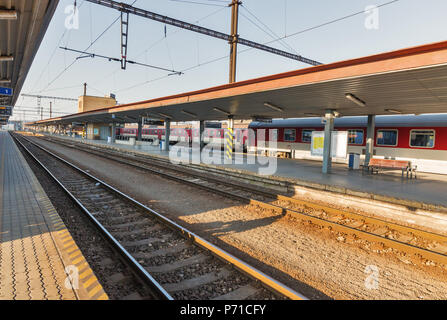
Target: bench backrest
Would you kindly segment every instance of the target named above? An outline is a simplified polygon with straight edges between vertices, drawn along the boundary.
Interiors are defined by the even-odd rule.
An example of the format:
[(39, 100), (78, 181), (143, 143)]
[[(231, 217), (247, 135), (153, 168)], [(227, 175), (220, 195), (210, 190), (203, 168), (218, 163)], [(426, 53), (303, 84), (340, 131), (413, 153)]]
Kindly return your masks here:
[(370, 160), (369, 165), (370, 166), (388, 167), (393, 168), (404, 168), (412, 166), (410, 161), (401, 160), (381, 159), (374, 158)]

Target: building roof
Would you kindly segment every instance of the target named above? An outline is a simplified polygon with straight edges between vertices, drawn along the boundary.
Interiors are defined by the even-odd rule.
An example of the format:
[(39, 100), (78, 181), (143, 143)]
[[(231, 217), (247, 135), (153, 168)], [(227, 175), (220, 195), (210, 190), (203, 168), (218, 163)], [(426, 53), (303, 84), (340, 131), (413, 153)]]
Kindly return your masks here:
[[(37, 124), (68, 123), (72, 121), (125, 122), (136, 122), (139, 116), (144, 116), (161, 119), (168, 116), (174, 121), (215, 120), (225, 120), (230, 113), (235, 119), (247, 119), (259, 117), (276, 118), (288, 118), (307, 117), (323, 115), (327, 109), (334, 109), (343, 116), (358, 116), (372, 114), (378, 115), (391, 114), (389, 110), (398, 111), (405, 114), (440, 113), (447, 111), (447, 41), (436, 43), (355, 59), (311, 67), (260, 78), (139, 102), (37, 122)], [(345, 98), (348, 93), (352, 94), (364, 101), (366, 106), (360, 106)]]
[(0, 56), (12, 57), (13, 61), (4, 61), (0, 62), (0, 79), (11, 81), (0, 83), (1, 87), (13, 88), (13, 97), (0, 96), (0, 105), (6, 105), (11, 106), (15, 105), (29, 70), (50, 22), (56, 9), (59, 0), (37, 0), (33, 1), (25, 0), (0, 0), (0, 10), (15, 11), (17, 15), (17, 19), (0, 19)]

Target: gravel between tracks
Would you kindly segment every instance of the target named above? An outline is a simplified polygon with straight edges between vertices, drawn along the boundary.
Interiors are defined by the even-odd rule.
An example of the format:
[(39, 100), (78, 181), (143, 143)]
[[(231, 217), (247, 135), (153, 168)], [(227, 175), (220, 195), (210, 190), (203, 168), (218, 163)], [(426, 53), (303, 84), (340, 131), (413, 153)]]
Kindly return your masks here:
[[(105, 240), (101, 237), (81, 210), (77, 206), (46, 173), (39, 165), (25, 153), (19, 144), (18, 146), (32, 170), (48, 196), (59, 215), (64, 222), (73, 238), (78, 246), (110, 299), (117, 300), (124, 299), (132, 295), (136, 298), (135, 292), (142, 298), (149, 299), (151, 294), (143, 288), (141, 284), (136, 280), (128, 269), (118, 258)], [(110, 276), (121, 273), (125, 276), (125, 280), (117, 282)]]
[[(339, 299), (447, 299), (447, 278), (444, 270), (433, 267), (416, 267), (410, 261), (378, 251), (374, 253), (339, 241), (327, 230), (320, 230), (314, 226), (296, 220), (290, 217), (284, 217), (261, 209), (256, 212), (231, 200), (150, 174), (146, 172), (70, 148), (38, 139), (38, 142), (98, 176), (118, 188), (125, 191), (136, 199), (162, 213), (212, 242), (300, 292), (313, 299), (324, 299), (328, 297)], [(366, 283), (371, 275), (368, 270), (370, 265), (378, 267), (378, 289), (369, 289)]]

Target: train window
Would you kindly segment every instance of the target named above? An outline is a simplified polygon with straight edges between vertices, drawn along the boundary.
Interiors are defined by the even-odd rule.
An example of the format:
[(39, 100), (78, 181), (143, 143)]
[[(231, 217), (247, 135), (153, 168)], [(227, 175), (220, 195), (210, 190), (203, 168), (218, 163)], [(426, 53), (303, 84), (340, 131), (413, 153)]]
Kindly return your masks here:
[(377, 145), (386, 146), (395, 146), (397, 145), (398, 135), (398, 131), (396, 130), (378, 130), (377, 133), (377, 139), (376, 143)]
[(301, 142), (306, 143), (310, 143), (312, 139), (312, 134), (313, 130), (304, 129), (303, 131), (302, 129), (302, 133)]
[(296, 140), (296, 129), (285, 129), (284, 132), (284, 141), (289, 142), (295, 142)]
[(348, 144), (351, 144), (362, 145), (364, 141), (364, 131), (359, 129), (355, 129), (351, 130), (348, 130)]
[(435, 131), (433, 130), (411, 130), (410, 135), (410, 147), (431, 148), (435, 147), (434, 146), (435, 140)]

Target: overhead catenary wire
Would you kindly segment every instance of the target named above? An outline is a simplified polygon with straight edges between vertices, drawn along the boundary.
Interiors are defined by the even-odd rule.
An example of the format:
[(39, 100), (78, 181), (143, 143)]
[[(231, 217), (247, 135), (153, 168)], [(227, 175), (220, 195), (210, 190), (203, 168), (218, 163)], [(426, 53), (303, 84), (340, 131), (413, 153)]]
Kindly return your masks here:
[[(42, 71), (40, 75), (30, 91), (33, 92), (37, 85), (39, 84), (42, 77), (45, 72), (49, 67), (63, 39), (67, 33), (68, 28), (65, 28), (64, 31), (52, 53), (46, 65)], [(75, 9), (76, 7), (78, 11), (79, 10), (85, 2), (85, 0), (78, 6), (76, 6), (76, 1), (75, 4)], [(68, 38), (66, 43), (66, 47), (68, 44), (70, 34), (70, 32), (68, 32)]]
[[(146, 54), (146, 62), (147, 60), (147, 53), (153, 48), (167, 39), (163, 36), (149, 45), (147, 48), (139, 52), (136, 56), (136, 58), (140, 58), (143, 54)], [(211, 17), (227, 8), (228, 7), (223, 7), (210, 13), (196, 20), (195, 23), (199, 23), (202, 21)], [(104, 76), (97, 80), (92, 83), (95, 84), (103, 81), (104, 78), (108, 78), (112, 76), (121, 70), (121, 68), (118, 68), (112, 72), (104, 77)], [(167, 32), (167, 36), (172, 36), (174, 35), (186, 31), (183, 29), (173, 29), (173, 31), (169, 31)], [(159, 78), (165, 78), (165, 76), (163, 76)], [(221, 0), (225, 2), (227, 1), (223, 0)], [(215, 1), (213, 0), (208, 0), (211, 1)], [(218, 1), (220, 0), (215, 0)]]
[[(45, 88), (39, 91), (40, 93), (45, 91), (48, 88), (56, 81), (69, 69), (77, 62), (79, 57), (75, 59), (74, 59), (72, 63), (67, 66), (51, 81), (48, 84)], [(97, 37), (84, 51), (86, 51), (92, 47), (112, 26), (121, 18), (121, 14)], [(139, 0), (134, 0), (131, 5), (132, 6)], [(86, 1), (84, 0), (84, 1), (82, 4)]]
[[(298, 35), (307, 32), (341, 21), (364, 13), (364, 10), (331, 20), (327, 22), (292, 33), (291, 34), (265, 43), (265, 44), (269, 44), (280, 40)], [(227, 53), (227, 55), (216, 58), (211, 59), (207, 61), (181, 70), (183, 72), (187, 72), (200, 67), (223, 60), (228, 58), (229, 56)], [(162, 80), (167, 78), (166, 76), (162, 76), (124, 88), (116, 91), (119, 92), (128, 91), (145, 85), (151, 83)], [(401, 0), (393, 0), (379, 5), (376, 7), (383, 7), (397, 2)], [(239, 51), (239, 54), (247, 52), (254, 48), (246, 48)]]
[[(276, 39), (265, 43), (263, 44), (270, 44), (288, 38), (307, 32), (323, 27), (328, 25), (348, 19), (356, 16), (365, 13), (365, 9), (339, 18), (322, 23), (318, 25), (300, 30)], [(375, 6), (378, 8), (386, 6), (401, 1), (399, 0), (394, 0)]]
[[(82, 54), (76, 59), (86, 58), (89, 57), (93, 58), (97, 57), (106, 59), (110, 61), (120, 62), (121, 60), (117, 58), (112, 57), (84, 51), (68, 48), (64, 47), (60, 47), (60, 48), (65, 50), (74, 52)], [(127, 59), (127, 63), (132, 64), (139, 65), (147, 67), (161, 70), (171, 72), (172, 74), (176, 74), (180, 75), (183, 73), (181, 72), (169, 69), (151, 65), (133, 61)]]
[(225, 5), (223, 5), (212, 3), (205, 3), (196, 1), (184, 0), (169, 0), (169, 1), (182, 3), (189, 4), (196, 4), (201, 5), (214, 6), (225, 7)]
[[(268, 44), (288, 38), (292, 37), (320, 28), (351, 18), (364, 13), (364, 10), (355, 12), (345, 16), (325, 22), (320, 24), (297, 31), (292, 33), (288, 35), (286, 34), (282, 37), (277, 38), (267, 42), (264, 44)], [(169, 76), (165, 75), (158, 77), (121, 89), (117, 90), (117, 92), (121, 92), (126, 91), (151, 83), (165, 79)], [(181, 70), (181, 72), (186, 72), (209, 64), (228, 58), (228, 55), (227, 55), (216, 58), (214, 58), (205, 62), (199, 63), (190, 67)], [(397, 2), (401, 0), (393, 0), (376, 6), (379, 8), (383, 7)], [(252, 50), (252, 48), (245, 48), (244, 50), (240, 50), (239, 53), (243, 53)], [(156, 45), (164, 39), (164, 37), (161, 39), (156, 41), (152, 46)], [(55, 89), (52, 91), (61, 90), (65, 88), (61, 88), (59, 89)], [(223, 9), (223, 8), (217, 10), (214, 14)], [(171, 33), (176, 33), (182, 30), (178, 30)], [(148, 49), (142, 52), (145, 53)], [(116, 71), (111, 74), (118, 72)], [(101, 78), (104, 79), (104, 77)]]
[[(248, 21), (260, 30), (266, 34), (270, 37), (274, 39), (278, 39), (276, 38), (280, 37), (273, 32), (269, 32), (243, 13), (244, 12), (240, 12), (241, 16), (248, 20)], [(297, 54), (299, 53), (292, 47), (285, 42), (284, 41), (280, 41), (280, 43), (284, 48), (288, 50), (293, 51)], [(244, 8), (243, 5), (242, 8)]]

